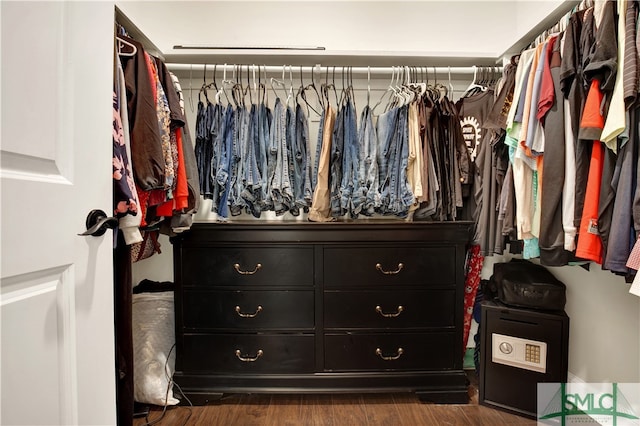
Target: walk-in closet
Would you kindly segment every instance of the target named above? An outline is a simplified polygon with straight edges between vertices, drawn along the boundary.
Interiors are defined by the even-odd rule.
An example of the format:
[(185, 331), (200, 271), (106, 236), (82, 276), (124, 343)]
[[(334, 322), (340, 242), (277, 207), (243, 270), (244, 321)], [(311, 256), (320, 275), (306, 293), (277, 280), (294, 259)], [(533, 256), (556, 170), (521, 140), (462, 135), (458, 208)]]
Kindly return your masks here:
[(2, 424), (336, 424), (535, 424), (535, 420), (581, 414), (555, 408), (556, 394), (538, 383), (557, 383), (562, 396), (595, 382), (612, 388), (615, 415), (640, 418), (640, 344), (639, 211), (639, 4), (638, 0), (449, 1), (126, 1), (106, 2), (2, 3), (2, 287)]

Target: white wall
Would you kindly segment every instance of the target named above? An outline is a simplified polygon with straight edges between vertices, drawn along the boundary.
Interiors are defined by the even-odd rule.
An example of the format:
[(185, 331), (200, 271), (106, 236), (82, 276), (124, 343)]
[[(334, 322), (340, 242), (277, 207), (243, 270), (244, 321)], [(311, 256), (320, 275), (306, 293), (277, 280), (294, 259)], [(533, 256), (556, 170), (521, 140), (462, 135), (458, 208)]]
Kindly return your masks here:
[(549, 268), (553, 274), (567, 285), (567, 302), (566, 311), (570, 318), (569, 371), (578, 378), (587, 382), (640, 382), (640, 323), (638, 319), (640, 312), (640, 299), (628, 292), (630, 285), (624, 283), (624, 278), (616, 276), (608, 271), (603, 271), (597, 264), (590, 264), (590, 272), (576, 266), (556, 268)]
[[(539, 32), (550, 26), (577, 1), (573, 0), (474, 0), (372, 1), (345, 0), (333, 1), (172, 1), (156, 2), (119, 0), (117, 5), (167, 57), (176, 62), (229, 62), (277, 64), (285, 63), (365, 65), (373, 60), (383, 64), (399, 64), (398, 58), (411, 58), (411, 63), (427, 65), (490, 64), (507, 52), (513, 52), (512, 46), (526, 37), (532, 38), (532, 28)], [(325, 51), (305, 51), (217, 50), (176, 50), (175, 45), (191, 45), (223, 47), (324, 47)]]
[(516, 0), (515, 29), (513, 36), (509, 41), (509, 45), (503, 50), (504, 54), (508, 55), (517, 53), (530, 44), (532, 40), (544, 31), (555, 25), (562, 16), (571, 10), (571, 8), (579, 3), (579, 0), (540, 0), (536, 1), (526, 0)]
[[(516, 23), (514, 19), (516, 4), (510, 1), (432, 1), (261, 1), (161, 2), (119, 1), (118, 5), (158, 47), (166, 56), (178, 61), (180, 55), (198, 54), (202, 56), (240, 54), (247, 52), (173, 50), (175, 45), (196, 45), (234, 47), (271, 47), (275, 46), (298, 47), (308, 46), (325, 48), (325, 52), (313, 52), (318, 62), (325, 63), (323, 55), (345, 55), (353, 60), (364, 54), (390, 57), (400, 55), (420, 56), (427, 58), (496, 58), (502, 53), (513, 36)], [(272, 51), (261, 57), (261, 62), (270, 63), (270, 55), (282, 53)], [(251, 51), (256, 56), (265, 52)]]

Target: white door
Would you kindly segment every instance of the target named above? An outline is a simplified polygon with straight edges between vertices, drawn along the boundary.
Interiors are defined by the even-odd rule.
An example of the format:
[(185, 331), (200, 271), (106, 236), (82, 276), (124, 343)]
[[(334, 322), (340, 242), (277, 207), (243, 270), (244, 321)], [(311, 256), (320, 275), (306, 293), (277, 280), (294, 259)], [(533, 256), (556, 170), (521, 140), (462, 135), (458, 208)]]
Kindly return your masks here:
[(1, 229), (1, 283), (0, 287), (1, 355), (1, 388), (0, 425), (48, 424), (112, 425), (116, 424), (113, 307), (112, 230), (101, 237), (83, 237), (76, 235), (85, 230), (85, 219), (90, 209), (101, 209), (108, 213), (112, 211), (111, 159), (112, 155), (112, 90), (114, 7), (112, 2), (2, 2), (0, 6), (1, 22)]

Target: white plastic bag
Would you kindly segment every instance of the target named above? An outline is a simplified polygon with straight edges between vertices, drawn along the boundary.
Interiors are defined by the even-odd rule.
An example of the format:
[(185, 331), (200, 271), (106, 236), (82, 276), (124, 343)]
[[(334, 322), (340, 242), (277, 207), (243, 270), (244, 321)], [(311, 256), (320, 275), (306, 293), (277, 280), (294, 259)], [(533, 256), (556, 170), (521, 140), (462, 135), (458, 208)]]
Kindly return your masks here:
[(134, 360), (134, 401), (151, 404), (162, 406), (179, 404), (179, 400), (173, 397), (172, 378), (175, 366), (175, 350), (174, 299), (173, 292), (160, 292), (156, 293), (133, 294), (132, 317)]

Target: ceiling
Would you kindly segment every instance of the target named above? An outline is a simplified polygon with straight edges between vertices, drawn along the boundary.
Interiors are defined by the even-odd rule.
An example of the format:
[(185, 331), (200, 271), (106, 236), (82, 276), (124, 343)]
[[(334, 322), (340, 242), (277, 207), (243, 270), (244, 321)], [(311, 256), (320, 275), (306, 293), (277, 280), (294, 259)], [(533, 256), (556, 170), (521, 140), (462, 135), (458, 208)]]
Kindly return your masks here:
[(146, 44), (155, 46), (168, 63), (248, 63), (305, 65), (326, 64), (355, 66), (401, 64), (424, 65), (494, 65), (503, 55), (519, 51), (543, 30), (551, 26), (577, 2), (560, 0), (475, 0), (371, 1), (353, 0), (327, 1), (241, 1), (117, 1), (119, 19), (135, 38), (146, 38)]

